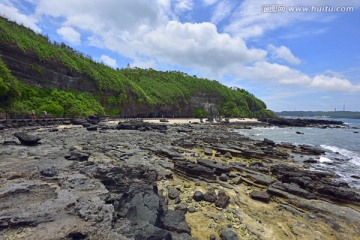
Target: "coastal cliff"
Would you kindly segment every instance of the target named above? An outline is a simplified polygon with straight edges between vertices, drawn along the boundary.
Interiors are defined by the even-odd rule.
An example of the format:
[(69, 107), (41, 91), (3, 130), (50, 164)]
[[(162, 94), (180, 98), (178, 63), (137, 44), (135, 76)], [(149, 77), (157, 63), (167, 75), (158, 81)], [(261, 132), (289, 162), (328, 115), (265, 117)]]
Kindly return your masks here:
[(129, 117), (158, 117), (165, 116), (188, 117), (193, 116), (220, 115), (242, 117), (273, 117), (274, 113), (266, 109), (266, 104), (244, 89), (231, 89), (215, 81), (200, 78), (176, 71), (170, 71), (162, 72), (151, 69), (113, 69), (97, 62), (64, 44), (52, 43), (49, 39), (13, 22), (0, 17), (0, 72), (1, 76), (0, 87), (0, 110), (15, 113), (26, 113), (34, 109), (38, 112), (45, 111), (55, 115), (88, 115), (92, 114), (107, 115), (119, 115)]

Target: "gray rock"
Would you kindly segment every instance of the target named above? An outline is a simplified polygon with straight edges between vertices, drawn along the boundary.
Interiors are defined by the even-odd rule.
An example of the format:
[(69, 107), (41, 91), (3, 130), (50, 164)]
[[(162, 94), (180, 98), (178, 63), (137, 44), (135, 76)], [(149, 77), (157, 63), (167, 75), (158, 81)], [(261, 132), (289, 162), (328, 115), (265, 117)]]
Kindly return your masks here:
[(214, 169), (216, 174), (229, 173), (230, 171), (230, 166), (226, 165), (222, 163), (206, 159), (197, 159), (198, 164), (209, 168)]
[(85, 152), (78, 150), (73, 150), (69, 152), (70, 153), (65, 156), (65, 159), (73, 161), (87, 161), (89, 159), (90, 155), (90, 153)]
[(87, 127), (87, 130), (90, 131), (97, 131), (97, 125), (94, 125)]
[(39, 144), (39, 142), (41, 139), (41, 138), (34, 136), (28, 134), (24, 132), (17, 132), (13, 135), (18, 138), (18, 139), (21, 143), (21, 144), (29, 146), (33, 146)]
[(177, 189), (173, 188), (169, 190), (168, 191), (168, 196), (170, 199), (174, 199), (178, 197), (180, 195), (180, 191)]
[(58, 173), (57, 169), (53, 168), (47, 168), (45, 169), (44, 169), (40, 171), (41, 175), (45, 176), (46, 177), (52, 177), (58, 175)]
[(188, 212), (191, 213), (195, 213), (197, 211), (195, 207), (194, 206), (190, 206), (188, 209)]
[(165, 230), (173, 231), (179, 233), (186, 233), (191, 234), (191, 231), (187, 223), (186, 224), (185, 216), (184, 212), (178, 210), (174, 211), (172, 210), (168, 210), (167, 214), (166, 214), (163, 222)]
[(219, 180), (226, 182), (228, 180), (228, 176), (227, 175), (223, 173), (223, 174), (220, 175)]
[(212, 149), (208, 148), (205, 148), (204, 150), (204, 154), (208, 156), (212, 156), (213, 154), (213, 153)]

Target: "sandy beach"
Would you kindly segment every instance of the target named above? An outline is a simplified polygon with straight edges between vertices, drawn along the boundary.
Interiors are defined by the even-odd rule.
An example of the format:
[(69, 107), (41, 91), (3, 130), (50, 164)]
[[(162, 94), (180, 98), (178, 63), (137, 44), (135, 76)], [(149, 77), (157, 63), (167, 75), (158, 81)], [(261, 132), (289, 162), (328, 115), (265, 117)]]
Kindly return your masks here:
[[(182, 124), (197, 123), (201, 123), (199, 118), (162, 118), (165, 119), (169, 122), (161, 122), (161, 123), (173, 125), (174, 124)], [(247, 123), (257, 122), (259, 121), (255, 118), (228, 118), (230, 123), (240, 122)], [(146, 119), (142, 120), (145, 122), (154, 123), (160, 123), (160, 119), (158, 118), (154, 119)], [(116, 120), (112, 120), (108, 121), (110, 123), (117, 123), (120, 121), (128, 121), (128, 119), (120, 119)], [(208, 123), (207, 121), (203, 120), (204, 125), (205, 124)], [(219, 123), (217, 122), (216, 122), (214, 123)]]

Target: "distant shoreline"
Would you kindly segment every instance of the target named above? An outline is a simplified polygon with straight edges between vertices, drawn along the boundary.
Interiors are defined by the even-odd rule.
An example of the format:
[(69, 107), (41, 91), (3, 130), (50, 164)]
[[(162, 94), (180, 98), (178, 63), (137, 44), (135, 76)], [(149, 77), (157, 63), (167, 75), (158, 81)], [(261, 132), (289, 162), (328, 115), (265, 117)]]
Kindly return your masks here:
[(356, 119), (360, 119), (360, 112), (350, 111), (283, 111), (281, 112), (276, 112), (275, 114), (280, 117), (313, 117), (320, 118), (318, 117), (325, 118), (341, 118)]

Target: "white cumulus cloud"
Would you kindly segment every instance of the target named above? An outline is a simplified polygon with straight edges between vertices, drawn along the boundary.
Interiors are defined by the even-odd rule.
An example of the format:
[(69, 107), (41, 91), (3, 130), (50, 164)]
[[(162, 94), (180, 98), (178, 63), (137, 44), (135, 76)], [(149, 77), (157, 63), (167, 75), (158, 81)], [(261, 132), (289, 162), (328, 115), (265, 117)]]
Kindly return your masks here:
[(268, 47), (270, 53), (272, 58), (276, 60), (280, 59), (292, 64), (299, 64), (301, 63), (301, 59), (297, 58), (299, 57), (294, 56), (290, 49), (284, 46), (276, 47), (274, 45), (270, 44)]
[(103, 62), (105, 64), (113, 68), (116, 68), (117, 66), (116, 59), (114, 59), (106, 55), (102, 55), (100, 58)]
[(20, 13), (17, 8), (0, 3), (0, 16), (3, 16), (9, 19), (10, 20), (14, 21), (17, 23), (29, 28), (38, 33), (42, 32), (41, 31), (41, 28), (37, 25), (38, 21), (36, 17), (30, 15), (30, 16)]
[(57, 32), (65, 41), (75, 44), (77, 44), (77, 45), (81, 43), (81, 34), (73, 29), (74, 28), (68, 27), (62, 27), (58, 29)]
[(190, 23), (182, 23), (174, 21), (170, 21), (167, 25), (159, 28), (145, 35), (143, 41), (144, 51), (149, 55), (154, 56), (163, 61), (178, 65), (198, 67), (212, 70), (215, 72), (220, 71), (228, 65), (233, 63), (244, 64), (262, 60), (266, 55), (266, 51), (258, 49), (249, 49), (241, 38), (233, 38), (227, 34), (219, 33), (215, 25), (210, 23), (200, 23), (196, 24)]

